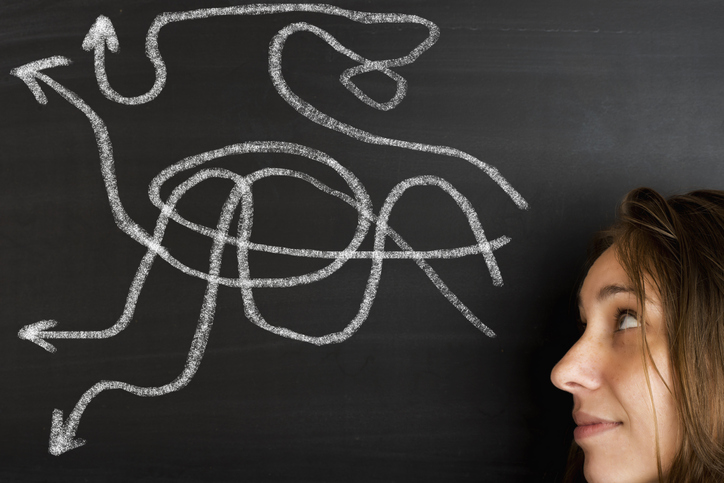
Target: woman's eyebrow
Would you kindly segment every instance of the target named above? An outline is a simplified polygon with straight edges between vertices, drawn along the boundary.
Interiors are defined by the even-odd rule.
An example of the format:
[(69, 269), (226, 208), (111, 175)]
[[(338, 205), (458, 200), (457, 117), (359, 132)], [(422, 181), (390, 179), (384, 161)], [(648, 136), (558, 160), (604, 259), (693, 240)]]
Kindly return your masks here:
[[(635, 296), (635, 291), (632, 287), (624, 285), (616, 284), (612, 284), (604, 286), (600, 289), (596, 297), (597, 302), (602, 302), (609, 298), (621, 293), (634, 294)], [(580, 291), (580, 289), (577, 295), (578, 308), (582, 308), (583, 306)]]
[(620, 293), (636, 294), (633, 288), (628, 286), (614, 284), (602, 287), (599, 291), (597, 297), (597, 302), (601, 302)]

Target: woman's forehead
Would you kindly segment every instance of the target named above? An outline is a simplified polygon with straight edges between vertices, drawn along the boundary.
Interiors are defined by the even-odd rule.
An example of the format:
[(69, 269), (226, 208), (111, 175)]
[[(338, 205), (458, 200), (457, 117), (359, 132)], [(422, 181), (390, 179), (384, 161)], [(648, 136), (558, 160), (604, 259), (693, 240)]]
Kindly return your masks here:
[(614, 247), (612, 247), (603, 252), (590, 268), (581, 288), (578, 295), (578, 302), (580, 307), (595, 302), (599, 302), (605, 299), (620, 293), (628, 293), (635, 294), (632, 285), (628, 276), (624, 269), (618, 261)]
[[(636, 298), (636, 291), (629, 276), (619, 261), (615, 245), (602, 253), (590, 268), (578, 294), (577, 298), (579, 309), (601, 303), (619, 295), (625, 295)], [(660, 310), (660, 298), (651, 278), (646, 276), (644, 291), (646, 305), (655, 306), (655, 310)]]

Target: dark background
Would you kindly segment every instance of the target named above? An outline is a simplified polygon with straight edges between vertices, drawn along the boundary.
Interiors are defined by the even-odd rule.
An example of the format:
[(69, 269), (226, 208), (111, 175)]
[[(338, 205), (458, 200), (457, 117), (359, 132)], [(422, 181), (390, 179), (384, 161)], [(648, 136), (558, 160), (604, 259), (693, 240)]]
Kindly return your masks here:
[[(358, 10), (415, 14), (437, 23), (442, 33), (439, 42), (414, 63), (396, 70), (409, 81), (409, 95), (396, 110), (381, 113), (357, 101), (336, 79), (352, 63), (309, 34), (294, 35), (286, 46), (284, 73), (292, 89), (321, 110), (362, 129), (393, 138), (457, 147), (495, 166), (532, 206), (523, 212), (484, 174), (459, 160), (363, 143), (310, 122), (287, 105), (274, 90), (267, 72), (267, 46), (272, 36), (288, 23), (304, 20), (326, 29), (346, 45), (372, 59), (403, 55), (424, 38), (424, 28), (368, 26), (324, 15), (301, 14), (197, 20), (164, 27), (159, 44), (168, 68), (168, 85), (156, 100), (141, 106), (123, 106), (104, 99), (94, 78), (92, 54), (81, 50), (81, 40), (100, 13), (111, 18), (120, 40), (121, 53), (106, 55), (110, 85), (126, 97), (145, 93), (153, 83), (153, 71), (144, 54), (145, 31), (161, 12), (231, 5), (222, 1), (71, 1), (0, 2), (0, 388), (0, 480), (4, 482), (202, 481), (287, 482), (478, 482), (557, 481), (571, 436), (570, 397), (549, 384), (549, 371), (576, 338), (572, 304), (589, 236), (612, 221), (616, 204), (629, 189), (646, 184), (668, 195), (700, 187), (722, 188), (724, 137), (724, 4), (712, 1), (336, 1), (334, 5)], [(12, 68), (53, 54), (70, 57), (75, 63), (46, 73), (81, 97), (106, 121), (113, 143), (121, 195), (130, 216), (151, 231), (158, 215), (145, 190), (157, 172), (185, 157), (242, 141), (273, 140), (296, 142), (324, 151), (355, 173), (368, 190), (377, 212), (390, 189), (404, 178), (426, 174), (444, 177), (474, 203), (489, 239), (507, 235), (513, 242), (495, 252), (505, 285), (494, 288), (481, 256), (429, 261), (449, 287), (498, 335), (493, 340), (475, 329), (443, 298), (412, 260), (385, 261), (377, 298), (365, 324), (345, 343), (319, 347), (275, 336), (247, 322), (238, 290), (221, 287), (214, 326), (200, 370), (186, 389), (163, 397), (142, 398), (120, 391), (103, 392), (86, 409), (77, 433), (88, 445), (55, 458), (46, 452), (53, 408), (69, 413), (84, 390), (103, 378), (156, 387), (179, 375), (194, 331), (205, 283), (156, 261), (130, 327), (114, 338), (105, 340), (52, 340), (59, 352), (51, 354), (16, 336), (22, 326), (43, 319), (57, 319), (61, 330), (98, 330), (111, 326), (120, 314), (132, 278), (145, 249), (115, 227), (101, 179), (96, 145), (87, 118), (47, 87), (48, 105), (39, 106), (24, 83), (9, 74)], [(275, 179), (258, 184), (253, 241), (302, 248), (341, 249), (348, 243), (355, 225), (354, 210), (299, 181)], [(254, 291), (262, 313), (271, 322), (316, 335), (342, 329), (357, 311), (371, 262), (358, 259), (322, 282), (303, 287)], [(439, 189), (419, 188), (409, 191), (396, 206), (390, 224), (416, 249), (452, 248), (474, 242), (461, 211)], [(178, 211), (201, 223), (214, 224), (229, 185), (211, 181), (185, 198)], [(172, 224), (165, 243), (182, 262), (204, 271), (208, 266), (208, 240)], [(324, 263), (269, 255), (252, 255), (252, 273), (258, 277), (297, 275)], [(296, 166), (322, 177), (326, 171), (282, 156), (259, 155), (219, 164), (244, 174), (264, 166)], [(380, 74), (357, 79), (378, 100), (390, 98), (395, 86)], [(235, 277), (235, 257), (230, 253), (222, 273)]]

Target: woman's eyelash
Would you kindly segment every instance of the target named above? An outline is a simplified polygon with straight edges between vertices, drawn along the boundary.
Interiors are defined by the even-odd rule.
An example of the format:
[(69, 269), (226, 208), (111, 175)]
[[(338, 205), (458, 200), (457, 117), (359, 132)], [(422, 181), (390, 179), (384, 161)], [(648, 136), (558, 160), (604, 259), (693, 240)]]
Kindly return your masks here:
[[(630, 309), (619, 308), (616, 315), (616, 331), (620, 331), (640, 326), (636, 312)], [(622, 328), (622, 324), (626, 319), (626, 317), (630, 317), (634, 319), (635, 325)]]

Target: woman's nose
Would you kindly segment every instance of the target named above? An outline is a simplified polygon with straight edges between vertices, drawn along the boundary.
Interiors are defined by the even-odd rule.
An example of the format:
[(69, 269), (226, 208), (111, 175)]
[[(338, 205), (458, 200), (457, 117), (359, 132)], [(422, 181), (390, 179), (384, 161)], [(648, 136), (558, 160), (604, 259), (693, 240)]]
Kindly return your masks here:
[(572, 393), (582, 390), (594, 390), (601, 385), (601, 370), (603, 363), (603, 356), (600, 346), (593, 337), (584, 333), (582, 336), (556, 365), (551, 372), (551, 382), (560, 389)]

